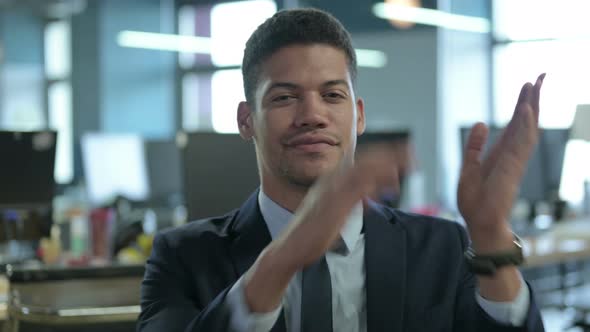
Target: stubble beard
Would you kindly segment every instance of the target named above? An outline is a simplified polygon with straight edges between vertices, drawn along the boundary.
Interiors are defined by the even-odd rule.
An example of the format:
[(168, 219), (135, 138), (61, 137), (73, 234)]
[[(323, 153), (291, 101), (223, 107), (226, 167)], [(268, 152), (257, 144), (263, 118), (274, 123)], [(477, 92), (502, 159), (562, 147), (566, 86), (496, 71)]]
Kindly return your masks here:
[[(343, 151), (339, 151), (339, 158), (335, 163), (323, 168), (323, 170), (311, 172), (311, 174), (305, 174), (305, 170), (298, 170), (296, 165), (291, 161), (286, 158), (281, 158), (279, 166), (279, 175), (283, 178), (290, 184), (304, 189), (308, 189), (313, 186), (318, 179), (325, 174), (333, 172), (337, 169), (344, 163), (347, 165), (352, 164), (352, 160), (346, 160), (345, 155)], [(311, 156), (308, 158), (321, 159), (326, 157), (320, 154), (319, 154)]]

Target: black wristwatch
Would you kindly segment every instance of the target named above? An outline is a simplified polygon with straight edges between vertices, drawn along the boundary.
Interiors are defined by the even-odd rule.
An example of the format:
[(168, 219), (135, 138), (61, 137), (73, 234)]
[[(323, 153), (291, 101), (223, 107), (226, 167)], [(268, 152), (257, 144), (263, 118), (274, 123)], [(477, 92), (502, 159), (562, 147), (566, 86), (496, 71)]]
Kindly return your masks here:
[(514, 233), (513, 248), (505, 251), (482, 255), (477, 254), (471, 246), (465, 251), (464, 255), (467, 265), (473, 274), (491, 276), (495, 274), (496, 270), (500, 267), (508, 265), (518, 266), (524, 264), (524, 258), (522, 246), (522, 240)]

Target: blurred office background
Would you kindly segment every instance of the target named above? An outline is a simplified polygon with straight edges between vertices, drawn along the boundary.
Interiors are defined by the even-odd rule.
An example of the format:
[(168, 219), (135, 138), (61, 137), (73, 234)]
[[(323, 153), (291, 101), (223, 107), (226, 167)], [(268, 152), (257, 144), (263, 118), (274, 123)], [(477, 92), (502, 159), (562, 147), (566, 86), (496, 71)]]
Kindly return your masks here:
[(528, 169), (510, 222), (525, 239), (528, 264), (522, 269), (538, 293), (548, 331), (590, 331), (586, 314), (590, 312), (590, 142), (590, 64), (590, 25), (586, 24), (590, 1), (524, 0), (385, 0), (274, 0), (224, 1), (202, 0), (0, 0), (0, 263), (3, 275), (0, 281), (0, 314), (7, 331), (131, 331), (139, 309), (139, 283), (155, 231), (235, 209), (258, 185), (253, 146), (237, 137), (236, 104), (244, 99), (240, 67), (245, 40), (256, 27), (279, 9), (311, 6), (332, 12), (351, 33), (359, 64), (357, 92), (366, 102), (367, 132), (359, 142), (389, 141), (409, 163), (402, 175), (402, 193), (383, 198), (384, 203), (407, 210), (441, 216), (462, 222), (456, 206), (456, 188), (466, 134), (475, 121), (489, 124), (493, 140), (511, 117), (521, 85), (547, 71), (541, 99), (540, 141)]

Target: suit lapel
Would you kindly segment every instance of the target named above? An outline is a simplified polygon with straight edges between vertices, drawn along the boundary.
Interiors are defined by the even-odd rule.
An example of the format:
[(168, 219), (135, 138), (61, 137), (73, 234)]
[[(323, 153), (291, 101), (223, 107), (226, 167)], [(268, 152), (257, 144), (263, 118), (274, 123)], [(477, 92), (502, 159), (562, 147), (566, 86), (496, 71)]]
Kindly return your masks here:
[[(237, 275), (242, 276), (254, 263), (264, 248), (271, 242), (272, 238), (260, 211), (258, 203), (258, 190), (256, 190), (240, 208), (234, 218), (232, 225), (233, 233), (235, 237), (230, 247), (230, 252)], [(286, 331), (284, 316), (283, 311), (279, 317), (271, 332), (282, 332)]]
[(239, 276), (243, 275), (253, 264), (263, 249), (270, 243), (272, 239), (261, 213), (258, 203), (258, 189), (248, 199), (240, 208), (235, 216), (232, 224), (234, 239), (231, 245), (230, 252), (236, 272)]
[[(389, 221), (390, 217), (379, 207), (373, 203), (365, 205), (364, 225), (366, 242), (365, 247), (367, 311), (367, 326), (369, 332), (388, 331), (401, 331), (403, 327), (405, 288), (406, 253), (405, 232), (403, 228), (397, 224)], [(234, 218), (233, 230), (236, 237), (230, 248), (230, 252), (236, 272), (241, 277), (253, 264), (261, 252), (271, 241), (271, 237), (260, 211), (257, 200), (258, 192), (256, 190), (242, 206)], [(286, 331), (283, 312), (271, 332), (277, 332)]]
[(367, 328), (369, 332), (386, 331), (403, 331), (406, 266), (406, 257), (405, 230), (398, 224), (390, 221), (390, 214), (374, 203), (369, 202), (365, 207), (364, 221), (365, 239), (366, 285), (367, 309)]

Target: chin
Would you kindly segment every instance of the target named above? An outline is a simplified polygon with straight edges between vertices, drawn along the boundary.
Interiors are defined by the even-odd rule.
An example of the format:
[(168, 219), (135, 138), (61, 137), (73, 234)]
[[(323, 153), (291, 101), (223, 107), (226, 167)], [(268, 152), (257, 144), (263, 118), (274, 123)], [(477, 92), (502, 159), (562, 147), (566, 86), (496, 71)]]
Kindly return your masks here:
[(332, 163), (328, 164), (324, 163), (317, 163), (313, 165), (303, 165), (306, 167), (295, 167), (286, 169), (284, 173), (290, 182), (299, 186), (303, 186), (308, 187), (312, 186), (322, 175), (327, 174), (333, 171), (338, 163)]
[(300, 187), (310, 188), (316, 181), (319, 177), (300, 177), (288, 176), (288, 181), (292, 184), (297, 186)]

